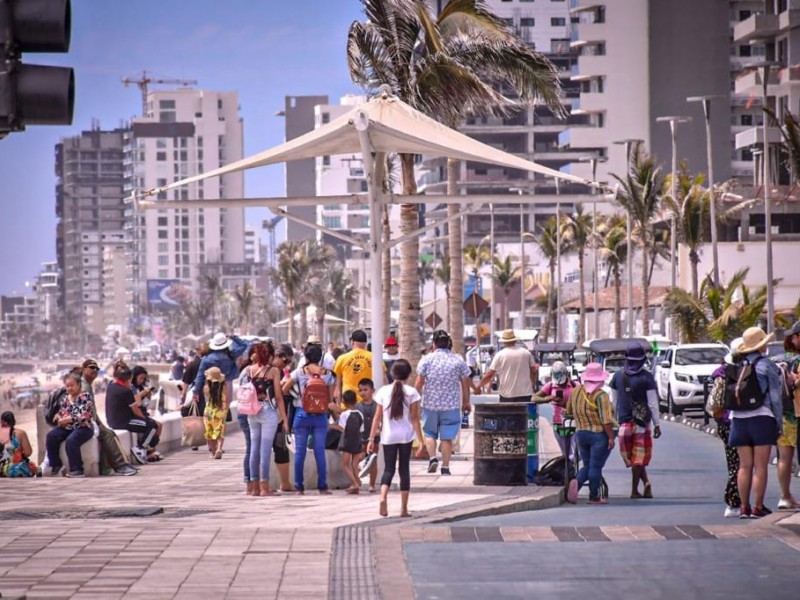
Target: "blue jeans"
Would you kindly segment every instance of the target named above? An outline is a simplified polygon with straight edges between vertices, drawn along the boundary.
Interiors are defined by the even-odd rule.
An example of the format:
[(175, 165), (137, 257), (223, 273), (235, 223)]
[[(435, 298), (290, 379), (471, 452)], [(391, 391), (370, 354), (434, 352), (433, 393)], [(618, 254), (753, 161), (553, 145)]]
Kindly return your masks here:
[(243, 466), (244, 480), (246, 483), (250, 481), (250, 463), (251, 441), (250, 429), (247, 415), (238, 414), (237, 420), (241, 430), (243, 432), (245, 440), (245, 452), (243, 462)]
[(304, 465), (307, 451), (308, 437), (313, 433), (313, 450), (318, 472), (318, 489), (327, 490), (327, 472), (325, 448), (327, 429), (328, 429), (327, 414), (319, 415), (309, 415), (301, 410), (295, 414), (294, 426), (296, 454), (294, 465), (294, 478), (296, 490), (304, 490)]
[(69, 430), (61, 427), (55, 427), (46, 435), (46, 442), (47, 454), (50, 465), (54, 471), (60, 470), (63, 466), (59, 452), (61, 443), (66, 441), (65, 448), (71, 474), (83, 472), (83, 463), (81, 453), (81, 446), (93, 437), (93, 427), (77, 427), (73, 430)]
[(249, 460), (249, 471), (250, 481), (269, 481), (269, 473), (272, 448), (279, 421), (278, 412), (267, 403), (264, 403), (263, 408), (255, 415), (248, 416), (248, 423), (250, 430), (251, 446)]
[(610, 453), (608, 445), (608, 438), (605, 432), (595, 432), (580, 430), (575, 433), (582, 466), (577, 473), (577, 479), (579, 488), (589, 481), (590, 499), (598, 499), (603, 467)]

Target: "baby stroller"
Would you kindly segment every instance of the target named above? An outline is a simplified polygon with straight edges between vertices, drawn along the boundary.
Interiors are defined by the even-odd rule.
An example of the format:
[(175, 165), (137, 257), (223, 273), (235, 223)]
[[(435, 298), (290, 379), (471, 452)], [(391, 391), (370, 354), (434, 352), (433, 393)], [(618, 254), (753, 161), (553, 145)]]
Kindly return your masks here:
[[(564, 474), (564, 482), (563, 482), (565, 494), (569, 486), (570, 481), (576, 476), (580, 468), (580, 456), (576, 446), (572, 452), (573, 456), (571, 459), (569, 450), (572, 446), (572, 439), (575, 433), (575, 424), (573, 418), (565, 415), (561, 426), (556, 426), (556, 433), (565, 437), (567, 451), (564, 458), (565, 463)], [(606, 480), (602, 477), (599, 492), (600, 498), (608, 498), (608, 486)], [(574, 468), (569, 468), (571, 463)]]

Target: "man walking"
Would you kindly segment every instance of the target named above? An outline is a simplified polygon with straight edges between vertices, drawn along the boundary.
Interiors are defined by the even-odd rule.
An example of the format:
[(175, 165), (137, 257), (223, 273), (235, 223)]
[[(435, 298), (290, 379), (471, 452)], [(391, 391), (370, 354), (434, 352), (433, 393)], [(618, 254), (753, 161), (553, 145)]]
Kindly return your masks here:
[(497, 374), (499, 380), (498, 391), (500, 398), (500, 402), (527, 402), (531, 401), (536, 381), (536, 365), (532, 353), (526, 348), (517, 346), (518, 339), (512, 329), (506, 329), (501, 335), (500, 340), (504, 347), (494, 357), (488, 369), (485, 374), (473, 389), (477, 393), (481, 393), (481, 389), (486, 387)]
[(418, 374), (415, 385), (422, 398), (422, 427), (429, 458), (428, 472), (433, 473), (437, 470), (436, 443), (440, 441), (442, 457), (441, 475), (451, 475), (449, 464), (454, 441), (461, 427), (462, 410), (469, 410), (470, 371), (463, 359), (451, 351), (452, 340), (449, 334), (442, 329), (433, 333), (434, 351), (424, 356), (419, 363), (417, 370)]
[[(95, 408), (94, 420), (98, 427), (99, 431), (98, 439), (100, 446), (101, 473), (107, 469), (113, 470), (113, 474), (124, 476), (133, 476), (138, 473), (137, 469), (129, 462), (115, 432), (103, 423)], [(96, 407), (93, 388), (93, 384), (99, 374), (99, 367), (95, 359), (86, 359), (82, 365), (82, 392), (87, 393), (92, 401), (93, 405)]]

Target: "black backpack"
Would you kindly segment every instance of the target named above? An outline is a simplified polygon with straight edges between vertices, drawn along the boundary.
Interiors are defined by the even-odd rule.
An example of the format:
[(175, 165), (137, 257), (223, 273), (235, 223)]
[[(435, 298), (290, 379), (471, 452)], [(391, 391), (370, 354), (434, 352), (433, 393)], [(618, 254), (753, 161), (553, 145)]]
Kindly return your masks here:
[(751, 411), (760, 408), (764, 403), (765, 395), (758, 382), (755, 368), (757, 363), (765, 357), (759, 356), (752, 363), (743, 360), (735, 364), (726, 364), (724, 408), (728, 410)]
[(44, 407), (44, 414), (48, 425), (53, 425), (53, 421), (60, 408), (60, 402), (67, 392), (65, 387), (55, 389), (51, 392), (46, 401)]
[(543, 465), (536, 474), (534, 478), (535, 484), (541, 486), (564, 486), (565, 482), (565, 469), (568, 469), (568, 480), (573, 480), (576, 476), (575, 467), (573, 461), (567, 461), (562, 457), (557, 457), (550, 460)]

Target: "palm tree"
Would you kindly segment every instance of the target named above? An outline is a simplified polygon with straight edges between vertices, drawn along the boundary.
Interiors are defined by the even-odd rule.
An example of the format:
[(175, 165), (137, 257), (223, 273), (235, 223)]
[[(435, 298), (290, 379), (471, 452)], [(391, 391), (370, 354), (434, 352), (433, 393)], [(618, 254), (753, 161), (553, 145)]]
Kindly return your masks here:
[(617, 196), (617, 201), (629, 214), (637, 230), (642, 252), (642, 309), (643, 335), (650, 335), (649, 308), (649, 284), (648, 255), (652, 233), (652, 221), (658, 212), (661, 204), (664, 181), (653, 157), (647, 155), (638, 143), (632, 150), (633, 158), (629, 171), (625, 177), (611, 174), (621, 184)]
[(249, 334), (250, 317), (254, 306), (257, 295), (250, 281), (245, 281), (241, 287), (236, 286), (233, 292), (233, 296), (237, 309), (238, 314), (243, 323), (242, 331), (245, 335)]
[[(542, 329), (542, 340), (547, 341), (549, 338), (554, 302), (555, 301), (554, 292), (556, 287), (556, 264), (558, 253), (558, 244), (557, 221), (555, 215), (546, 220), (544, 224), (539, 225), (538, 229), (535, 235), (536, 244), (538, 245), (541, 253), (548, 260), (549, 282), (547, 290), (547, 306), (544, 323)], [(562, 251), (564, 248), (564, 243), (562, 239)]]
[(336, 312), (344, 315), (357, 301), (358, 294), (356, 285), (352, 281), (348, 271), (339, 261), (333, 261), (325, 271), (318, 271), (313, 278), (311, 285), (308, 291), (310, 301), (316, 310), (316, 334), (323, 340), (325, 319), (327, 315)]
[(725, 286), (715, 286), (711, 278), (707, 277), (702, 281), (697, 298), (679, 287), (670, 291), (665, 300), (665, 309), (674, 316), (685, 343), (693, 343), (705, 341), (718, 341), (728, 343), (747, 328), (758, 324), (765, 309), (767, 298), (767, 286), (762, 286), (753, 292), (744, 284), (750, 268), (743, 268), (735, 273)]
[(304, 239), (300, 244), (299, 252), (295, 258), (297, 262), (296, 269), (300, 275), (300, 293), (296, 302), (300, 315), (300, 334), (302, 340), (308, 335), (307, 309), (311, 304), (309, 293), (317, 278), (324, 277), (335, 260), (335, 252), (332, 247), (315, 239)]
[(493, 262), (492, 279), (494, 284), (502, 288), (504, 295), (504, 311), (505, 323), (504, 328), (508, 329), (510, 327), (509, 322), (508, 299), (511, 291), (515, 283), (520, 279), (521, 269), (520, 265), (512, 266), (510, 256), (506, 256), (503, 260), (493, 257)]
[[(425, 0), (362, 0), (367, 21), (353, 23), (348, 34), (348, 63), (352, 80), (374, 93), (381, 85), (388, 85), (394, 95), (423, 112), (448, 124), (458, 123), (463, 114), (490, 106), (504, 106), (510, 102), (494, 87), (499, 78), (487, 68), (504, 58), (509, 67), (504, 80), (512, 90), (519, 81), (534, 79), (542, 83), (536, 91), (554, 105), (558, 104), (557, 71), (547, 59), (518, 43), (512, 44), (513, 39), (503, 22), (485, 11), (481, 0), (450, 0), (437, 21), (433, 19)], [(415, 364), (421, 342), (417, 319), (420, 302), (415, 279), (419, 248), (419, 238), (413, 237), (401, 245), (400, 321), (399, 330), (401, 353)], [(418, 228), (418, 210), (416, 204), (401, 205), (401, 235), (411, 234)], [(400, 158), (404, 194), (416, 194), (412, 155), (402, 154)], [(460, 248), (451, 247), (450, 256), (461, 256)], [(461, 337), (456, 330), (455, 339), (460, 343)], [(460, 297), (453, 289), (450, 296)]]
[(577, 343), (580, 345), (585, 340), (586, 318), (585, 293), (585, 266), (584, 262), (585, 252), (592, 236), (592, 216), (584, 212), (582, 204), (578, 204), (574, 213), (565, 215), (565, 221), (563, 225), (563, 235), (569, 250), (573, 250), (578, 254), (579, 276), (579, 314), (578, 337)]
[(277, 265), (271, 273), (273, 281), (280, 289), (286, 301), (289, 318), (289, 343), (296, 347), (297, 338), (294, 318), (298, 297), (300, 293), (304, 275), (300, 268), (302, 251), (300, 243), (289, 241), (280, 244), (276, 250)]
[(626, 263), (628, 249), (627, 245), (626, 220), (623, 215), (612, 215), (598, 223), (597, 230), (600, 255), (608, 266), (605, 285), (607, 288), (609, 276), (613, 276), (614, 293), (614, 314), (615, 334), (618, 338), (622, 333), (621, 317), (621, 278), (620, 274), (621, 266)]
[(225, 292), (221, 282), (221, 276), (212, 273), (200, 276), (201, 282), (201, 291), (204, 292), (210, 303), (211, 330), (214, 331), (216, 327), (218, 312), (218, 306), (222, 303)]

